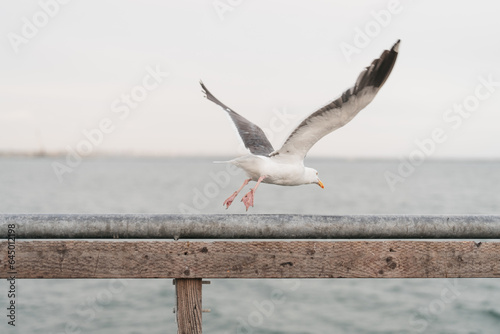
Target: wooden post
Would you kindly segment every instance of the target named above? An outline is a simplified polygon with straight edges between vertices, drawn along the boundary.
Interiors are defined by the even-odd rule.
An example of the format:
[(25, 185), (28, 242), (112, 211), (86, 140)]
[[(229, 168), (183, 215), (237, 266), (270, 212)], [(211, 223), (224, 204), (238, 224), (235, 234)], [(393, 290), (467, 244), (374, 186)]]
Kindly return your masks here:
[(202, 334), (202, 278), (195, 278), (193, 279), (175, 279), (177, 307), (176, 314), (178, 329), (178, 334)]

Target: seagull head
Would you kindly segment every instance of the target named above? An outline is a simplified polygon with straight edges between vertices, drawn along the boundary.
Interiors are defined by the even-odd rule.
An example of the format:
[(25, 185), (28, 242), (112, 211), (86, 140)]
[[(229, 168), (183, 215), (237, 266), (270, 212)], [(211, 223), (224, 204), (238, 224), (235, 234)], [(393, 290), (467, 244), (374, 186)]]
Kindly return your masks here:
[(314, 169), (306, 167), (305, 170), (305, 177), (307, 181), (307, 183), (316, 184), (317, 184), (322, 188), (324, 188), (324, 186), (320, 179), (319, 178), (318, 173), (319, 172)]

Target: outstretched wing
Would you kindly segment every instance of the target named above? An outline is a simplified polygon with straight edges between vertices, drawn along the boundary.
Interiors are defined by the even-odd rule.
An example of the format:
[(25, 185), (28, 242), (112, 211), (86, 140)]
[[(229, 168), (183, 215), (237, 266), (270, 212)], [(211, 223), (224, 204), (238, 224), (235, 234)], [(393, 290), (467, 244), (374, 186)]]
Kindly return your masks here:
[(274, 151), (274, 149), (261, 128), (246, 119), (222, 103), (214, 96), (211, 93), (201, 81), (200, 81), (203, 91), (207, 99), (222, 107), (228, 114), (235, 125), (238, 132), (246, 148), (249, 149), (252, 154), (267, 156)]
[(397, 58), (400, 41), (399, 39), (390, 50), (386, 50), (381, 54), (380, 58), (374, 60), (371, 65), (364, 69), (359, 76), (354, 86), (346, 91), (338, 98), (309, 116), (292, 132), (283, 145), (278, 151), (272, 153), (271, 156), (276, 156), (303, 160), (310, 149), (316, 142), (326, 135), (343, 126), (353, 119), (360, 111), (372, 101), (390, 74)]

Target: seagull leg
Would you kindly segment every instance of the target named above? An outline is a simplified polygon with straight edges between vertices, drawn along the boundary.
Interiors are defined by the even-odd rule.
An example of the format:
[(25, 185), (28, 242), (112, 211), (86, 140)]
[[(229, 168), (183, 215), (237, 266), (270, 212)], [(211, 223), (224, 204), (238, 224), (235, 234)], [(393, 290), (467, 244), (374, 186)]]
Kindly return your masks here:
[(226, 209), (230, 206), (236, 197), (243, 188), (243, 187), (247, 185), (250, 180), (251, 182), (251, 179), (246, 179), (240, 188), (236, 191), (228, 198), (224, 201), (223, 206), (226, 205)]
[(258, 179), (257, 183), (254, 188), (253, 188), (243, 197), (241, 201), (243, 202), (246, 208), (246, 211), (248, 211), (248, 209), (251, 205), (252, 207), (254, 206), (253, 201), (254, 203), (254, 194), (259, 185), (267, 176), (262, 176)]

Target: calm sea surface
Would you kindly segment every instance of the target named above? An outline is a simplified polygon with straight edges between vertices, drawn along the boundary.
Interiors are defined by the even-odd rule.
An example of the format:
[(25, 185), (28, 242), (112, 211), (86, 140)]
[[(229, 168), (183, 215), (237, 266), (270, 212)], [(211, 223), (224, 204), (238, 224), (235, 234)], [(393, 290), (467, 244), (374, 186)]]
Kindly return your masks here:
[[(488, 279), (445, 280), (441, 279), (339, 279), (335, 280), (212, 280), (212, 285), (204, 285), (203, 304), (213, 312), (204, 314), (204, 333), (423, 333), (500, 333), (500, 280)], [(245, 213), (244, 207), (238, 198), (226, 212), (221, 203), (244, 181), (244, 175), (210, 161), (220, 159), (112, 158), (86, 159), (70, 173), (63, 174), (61, 183), (54, 172), (52, 162), (65, 160), (55, 158), (0, 158), (0, 211), (4, 213)], [(262, 184), (256, 193), (254, 213), (347, 214), (500, 214), (500, 162), (426, 162), (390, 188), (385, 176), (386, 172), (398, 173), (399, 161), (350, 161), (309, 159), (306, 164), (318, 170), (325, 187), (324, 191), (315, 185), (296, 187), (282, 187)], [(14, 329), (7, 325), (7, 281), (0, 281), (0, 333), (127, 333), (177, 333), (173, 311), (175, 290), (170, 280), (152, 280), (23, 280), (17, 282), (17, 324)]]

